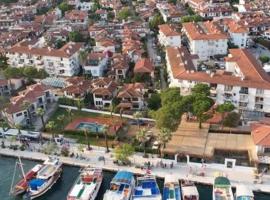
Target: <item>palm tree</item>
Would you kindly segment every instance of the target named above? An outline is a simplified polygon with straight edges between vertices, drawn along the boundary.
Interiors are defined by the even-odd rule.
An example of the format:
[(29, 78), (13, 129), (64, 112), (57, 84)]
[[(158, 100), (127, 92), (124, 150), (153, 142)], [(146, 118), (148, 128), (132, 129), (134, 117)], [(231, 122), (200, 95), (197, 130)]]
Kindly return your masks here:
[(106, 149), (106, 153), (110, 152), (109, 151), (108, 142), (108, 134), (107, 136), (108, 132), (108, 128), (109, 129), (108, 125), (104, 125), (103, 129), (104, 139), (105, 137)]
[(68, 114), (69, 118), (69, 122), (73, 121), (72, 120), (72, 114), (73, 116), (72, 109), (71, 108), (67, 108), (66, 110)]
[(88, 131), (85, 127), (83, 130), (84, 130), (84, 133), (87, 143), (88, 150), (91, 150), (90, 143), (88, 135)]
[(45, 129), (45, 123), (44, 118), (45, 110), (42, 108), (38, 108), (36, 112), (39, 117), (40, 117), (42, 122), (43, 130)]
[(111, 118), (113, 118), (113, 112), (115, 108), (114, 104), (112, 102), (109, 107), (109, 111), (110, 111)]
[(61, 128), (60, 132), (61, 131), (62, 132), (64, 128), (64, 123), (63, 122), (65, 118), (65, 116), (63, 113), (61, 116), (60, 114), (57, 118), (57, 122), (58, 121)]
[(19, 124), (15, 124), (15, 127), (18, 131), (18, 136), (20, 143), (21, 141), (21, 134), (22, 136), (21, 132), (22, 126)]
[(77, 99), (76, 104), (79, 110), (81, 110), (84, 105), (84, 102), (82, 100), (78, 100)]
[[(164, 150), (166, 147), (167, 142), (170, 140), (172, 135), (170, 130), (166, 128), (161, 128), (158, 135), (158, 139), (162, 146), (162, 152), (164, 152)], [(161, 150), (160, 152), (160, 156), (162, 156), (161, 154)]]
[(137, 140), (142, 144), (143, 144), (144, 152), (144, 157), (146, 157), (146, 145), (147, 139), (146, 135), (147, 131), (144, 127), (143, 129), (141, 129), (137, 132), (136, 137)]
[(52, 134), (52, 139), (56, 138), (55, 137), (55, 135), (56, 127), (57, 127), (55, 122), (53, 121), (49, 121), (46, 125), (46, 129), (48, 129)]
[(142, 117), (142, 113), (138, 111), (133, 114), (134, 119), (136, 119), (139, 129), (140, 127), (140, 118)]
[(28, 101), (24, 101), (22, 105), (22, 109), (27, 111), (27, 113), (29, 120), (29, 124), (32, 125), (32, 116), (31, 115), (30, 108), (32, 104)]

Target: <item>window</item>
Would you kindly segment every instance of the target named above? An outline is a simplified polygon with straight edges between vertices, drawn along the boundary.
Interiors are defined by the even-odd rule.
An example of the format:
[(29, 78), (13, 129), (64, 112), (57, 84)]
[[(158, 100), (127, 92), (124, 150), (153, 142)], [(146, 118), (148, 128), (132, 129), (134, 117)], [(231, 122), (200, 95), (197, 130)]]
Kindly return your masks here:
[(224, 86), (224, 91), (231, 91), (233, 88), (233, 86), (227, 85)]
[(16, 117), (18, 117), (22, 116), (22, 113), (18, 113), (17, 112)]

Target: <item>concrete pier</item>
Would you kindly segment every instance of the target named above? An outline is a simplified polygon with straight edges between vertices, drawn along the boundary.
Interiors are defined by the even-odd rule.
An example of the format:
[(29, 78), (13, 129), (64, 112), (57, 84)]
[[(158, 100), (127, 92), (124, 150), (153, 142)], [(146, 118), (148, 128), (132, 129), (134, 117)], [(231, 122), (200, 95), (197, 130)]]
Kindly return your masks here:
[[(155, 157), (147, 158), (143, 158), (142, 154), (137, 153), (130, 158), (134, 166), (119, 166), (113, 163), (113, 153), (105, 153), (105, 149), (101, 147), (95, 147), (90, 151), (78, 152), (76, 144), (71, 145), (71, 152), (75, 152), (81, 155), (87, 159), (81, 159), (66, 157), (59, 157), (64, 164), (68, 165), (81, 167), (90, 166), (102, 168), (110, 171), (127, 170), (132, 172), (136, 174), (145, 174), (146, 170), (137, 167), (139, 166), (143, 166), (144, 163), (149, 161), (154, 166), (151, 172), (155, 175), (160, 178), (164, 178), (167, 174), (172, 174), (180, 180), (189, 180), (203, 184), (213, 185), (212, 184), (217, 174), (222, 174), (227, 176), (231, 182), (232, 186), (234, 187), (239, 184), (243, 184), (249, 187), (254, 191), (270, 193), (270, 176), (265, 174), (262, 178), (262, 184), (254, 183), (254, 172), (255, 168), (249, 167), (236, 166), (233, 168), (227, 168), (223, 165), (219, 164), (205, 164), (203, 165), (199, 163), (177, 163), (172, 160), (168, 160)], [(11, 150), (6, 148), (2, 150), (0, 147), (0, 155), (16, 157), (20, 156), (21, 158), (34, 160), (39, 161), (43, 161), (49, 157), (42, 153), (30, 151)], [(166, 162), (167, 168), (162, 168), (157, 165), (161, 160), (165, 164)], [(105, 162), (98, 159), (101, 156), (105, 157)], [(172, 168), (169, 167), (172, 162), (174, 163)], [(201, 176), (202, 171), (205, 175)]]

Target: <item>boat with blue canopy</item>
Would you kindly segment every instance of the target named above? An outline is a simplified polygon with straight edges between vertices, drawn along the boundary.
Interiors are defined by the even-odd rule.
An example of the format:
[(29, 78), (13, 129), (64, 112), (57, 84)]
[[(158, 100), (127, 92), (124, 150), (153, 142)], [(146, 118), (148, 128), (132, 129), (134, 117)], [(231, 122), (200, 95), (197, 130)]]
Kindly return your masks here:
[(41, 196), (47, 192), (56, 182), (60, 177), (62, 172), (62, 162), (59, 161), (59, 158), (55, 157), (49, 157), (44, 163), (34, 179), (30, 180), (28, 184), (29, 184), (28, 190), (25, 195), (26, 200), (27, 199), (34, 199)]
[(151, 175), (145, 175), (145, 176), (137, 178), (137, 184), (134, 190), (132, 198), (134, 200), (161, 200), (162, 198), (155, 176)]
[(110, 184), (110, 189), (106, 191), (104, 195), (103, 200), (129, 200), (131, 196), (131, 194), (135, 185), (135, 180), (133, 174), (133, 173), (126, 171), (118, 171), (117, 173), (112, 180)]

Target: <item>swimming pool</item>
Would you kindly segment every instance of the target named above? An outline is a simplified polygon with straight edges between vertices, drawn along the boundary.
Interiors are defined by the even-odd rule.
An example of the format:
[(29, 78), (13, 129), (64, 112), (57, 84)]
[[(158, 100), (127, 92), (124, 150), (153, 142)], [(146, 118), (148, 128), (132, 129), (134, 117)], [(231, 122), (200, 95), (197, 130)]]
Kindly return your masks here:
[(82, 122), (75, 128), (78, 130), (82, 130), (86, 129), (91, 132), (96, 133), (101, 133), (103, 130), (103, 125), (96, 123), (86, 122)]

